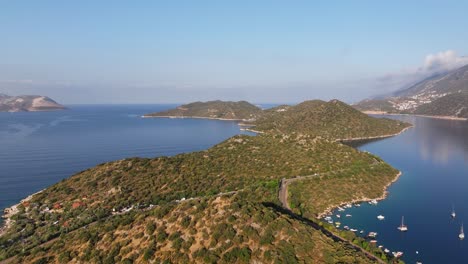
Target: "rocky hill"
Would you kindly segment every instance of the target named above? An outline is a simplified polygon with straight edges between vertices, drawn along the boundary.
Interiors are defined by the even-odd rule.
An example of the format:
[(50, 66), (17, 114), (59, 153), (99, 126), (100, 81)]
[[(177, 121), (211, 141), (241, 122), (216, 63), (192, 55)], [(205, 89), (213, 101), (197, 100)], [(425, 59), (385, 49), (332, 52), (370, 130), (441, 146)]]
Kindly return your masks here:
[(233, 102), (216, 100), (218, 101), (201, 102), (197, 102), (186, 104), (170, 110), (161, 112), (147, 114), (143, 117), (177, 117), (181, 118), (185, 117), (190, 118), (203, 118), (218, 119), (241, 120), (255, 119), (261, 111), (260, 108), (245, 101)]
[[(238, 135), (204, 151), (151, 159), (133, 158), (105, 163), (72, 176), (23, 201), (9, 210), (7, 225), (0, 237), (0, 259), (15, 263), (236, 263), (272, 262), (289, 263), (374, 263), (392, 258), (376, 246), (350, 231), (340, 230), (315, 218), (327, 208), (349, 201), (379, 197), (399, 172), (375, 156), (338, 143), (335, 139), (345, 136), (364, 135), (385, 135), (401, 131), (407, 124), (368, 117), (338, 101), (309, 101), (295, 106), (282, 106), (265, 111), (261, 120), (280, 120), (256, 136)], [(282, 178), (294, 178), (300, 175), (307, 175), (317, 179), (313, 187), (302, 192), (327, 192), (326, 199), (301, 200), (302, 205), (297, 209), (297, 199), (292, 200), (293, 212), (284, 207), (278, 198)], [(311, 117), (302, 121), (313, 124), (307, 127), (300, 122), (284, 123), (286, 119), (296, 115), (300, 118)], [(321, 129), (315, 130), (312, 125), (323, 125)], [(374, 127), (378, 132), (366, 131)], [(312, 209), (301, 212), (302, 207)]]
[[(465, 94), (468, 93), (468, 65), (462, 67), (447, 73), (432, 76), (406, 89), (398, 91), (387, 97), (382, 99), (370, 99), (364, 100), (354, 105), (355, 108), (362, 111), (380, 111), (390, 113), (412, 113), (424, 115), (449, 116), (460, 117), (458, 111), (462, 108), (468, 105), (463, 103)], [(449, 107), (450, 111), (444, 110), (443, 105), (447, 102), (451, 102), (455, 101), (460, 104), (460, 107)]]
[(4, 94), (0, 94), (0, 112), (10, 112), (33, 111), (41, 111), (62, 110), (66, 108), (53, 100), (48, 97), (44, 96), (27, 95), (19, 96), (9, 96)]

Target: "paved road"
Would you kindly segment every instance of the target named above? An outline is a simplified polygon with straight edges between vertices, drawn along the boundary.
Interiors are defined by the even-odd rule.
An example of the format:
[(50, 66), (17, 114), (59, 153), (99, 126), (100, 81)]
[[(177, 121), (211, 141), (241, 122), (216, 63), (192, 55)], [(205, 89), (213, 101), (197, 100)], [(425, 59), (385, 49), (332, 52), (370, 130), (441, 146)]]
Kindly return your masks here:
[(356, 245), (344, 238), (336, 234), (332, 231), (328, 230), (314, 222), (310, 220), (300, 217), (293, 213), (289, 205), (288, 200), (288, 187), (290, 183), (297, 181), (311, 178), (320, 176), (318, 173), (313, 175), (303, 176), (295, 176), (297, 177), (287, 179), (283, 178), (281, 179), (278, 197), (282, 205), (292, 216), (301, 220), (312, 227), (321, 231), (326, 235), (336, 241), (339, 241), (344, 243), (358, 251), (360, 251), (364, 254), (369, 258), (377, 262), (383, 264), (387, 264), (385, 262), (360, 246)]

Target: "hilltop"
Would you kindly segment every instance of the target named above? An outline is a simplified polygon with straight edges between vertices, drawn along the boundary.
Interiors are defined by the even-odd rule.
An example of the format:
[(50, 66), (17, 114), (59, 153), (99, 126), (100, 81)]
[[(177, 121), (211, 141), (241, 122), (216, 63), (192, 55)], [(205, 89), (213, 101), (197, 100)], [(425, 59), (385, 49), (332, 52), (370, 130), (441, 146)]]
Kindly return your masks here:
[(297, 133), (325, 137), (331, 139), (342, 139), (379, 137), (383, 135), (391, 135), (399, 132), (409, 125), (402, 122), (388, 119), (379, 119), (371, 117), (358, 111), (352, 107), (338, 100), (333, 100), (326, 102), (318, 100), (304, 102), (294, 106), (283, 106), (267, 111), (257, 120), (253, 122), (255, 130), (272, 133)]
[[(375, 156), (336, 142), (342, 136), (386, 135), (401, 131), (408, 124), (368, 117), (341, 102), (334, 100), (329, 102), (310, 101), (294, 106), (282, 106), (264, 111), (258, 120), (280, 120), (257, 136), (237, 135), (205, 151), (149, 159), (131, 158), (102, 164), (79, 173), (52, 186), (30, 197), (11, 209), (7, 227), (0, 238), (0, 259), (17, 262), (61, 263), (65, 262), (80, 263), (135, 263), (158, 262), (177, 263), (249, 263), (253, 262), (314, 263), (374, 263), (391, 258), (377, 247), (349, 231), (339, 230), (317, 219), (321, 213), (344, 202), (379, 198), (385, 191), (385, 187), (393, 181), (399, 172)], [(309, 179), (315, 179), (313, 188), (301, 188), (303, 182), (296, 182), (292, 190), (300, 189), (306, 198), (298, 198), (290, 192), (292, 212), (284, 207), (278, 196), (282, 179), (292, 179), (307, 174)], [(300, 122), (283, 123), (296, 114), (301, 118), (311, 117)], [(376, 133), (365, 130), (382, 125)], [(320, 199), (307, 199), (312, 195), (322, 195)]]
[(13, 112), (30, 111), (28, 112), (37, 111), (41, 111), (62, 110), (66, 108), (59, 104), (50, 98), (45, 96), (28, 95), (16, 96), (9, 96), (5, 94), (0, 94), (0, 112)]
[[(416, 84), (380, 99), (366, 99), (354, 105), (355, 108), (361, 111), (368, 112), (399, 113), (414, 114), (436, 116), (446, 116), (466, 118), (463, 113), (468, 105), (466, 99), (466, 95), (468, 92), (468, 64), (455, 70), (450, 71), (446, 73), (438, 74), (425, 79)], [(451, 105), (453, 103), (456, 105)]]
[(147, 114), (143, 117), (158, 117), (199, 118), (221, 119), (236, 120), (247, 120), (256, 118), (261, 111), (262, 110), (258, 107), (245, 101), (233, 102), (216, 100), (218, 101), (199, 102), (195, 102), (179, 106), (177, 108), (161, 112)]

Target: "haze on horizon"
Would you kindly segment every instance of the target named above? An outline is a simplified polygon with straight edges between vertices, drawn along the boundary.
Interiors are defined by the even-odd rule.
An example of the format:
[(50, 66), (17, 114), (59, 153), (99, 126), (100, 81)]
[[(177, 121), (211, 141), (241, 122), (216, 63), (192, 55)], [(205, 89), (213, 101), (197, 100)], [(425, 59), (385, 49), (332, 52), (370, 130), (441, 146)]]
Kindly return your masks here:
[(314, 98), (327, 100), (333, 98), (351, 102), (403, 88), (435, 73), (456, 68), (468, 63), (468, 36), (466, 32), (468, 3), (460, 1), (358, 1), (297, 1), (293, 2), (275, 1), (140, 1), (136, 2), (120, 1), (45, 1), (5, 1), (0, 10), (0, 92), (13, 95), (26, 94), (46, 95), (62, 103), (176, 103), (211, 99), (240, 100), (262, 103), (292, 103)]

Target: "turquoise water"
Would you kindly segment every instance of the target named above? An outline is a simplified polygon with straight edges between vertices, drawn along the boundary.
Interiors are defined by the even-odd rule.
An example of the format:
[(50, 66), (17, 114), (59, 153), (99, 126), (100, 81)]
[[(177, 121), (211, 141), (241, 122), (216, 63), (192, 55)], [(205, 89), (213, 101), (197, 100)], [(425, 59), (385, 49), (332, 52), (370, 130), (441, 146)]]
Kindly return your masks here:
[(45, 188), (80, 171), (104, 162), (130, 157), (152, 157), (204, 150), (234, 135), (241, 133), (237, 122), (193, 119), (140, 118), (145, 113), (164, 110), (175, 106), (172, 105), (71, 105), (69, 110), (54, 112), (20, 113), (0, 113), (0, 210), (18, 202), (30, 194)]
[[(404, 116), (396, 118), (413, 123), (415, 127), (400, 135), (392, 138), (371, 142), (358, 146), (359, 149), (368, 151), (379, 156), (403, 173), (399, 180), (390, 187), (388, 198), (380, 202), (376, 207), (366, 203), (361, 206), (348, 209), (344, 212), (333, 212), (342, 214), (340, 221), (344, 225), (361, 230), (378, 232), (377, 240), (379, 245), (383, 245), (392, 251), (400, 251), (404, 252), (403, 260), (407, 263), (414, 263), (418, 260), (424, 263), (468, 263), (468, 241), (460, 241), (458, 235), (462, 221), (468, 227), (468, 122)], [(408, 232), (402, 234), (397, 228), (400, 224), (403, 215), (408, 228)], [(451, 219), (450, 215), (453, 204), (457, 215), (455, 219)], [(385, 221), (379, 221), (376, 217), (380, 214), (385, 215)], [(350, 218), (342, 217), (346, 214), (352, 214)]]

